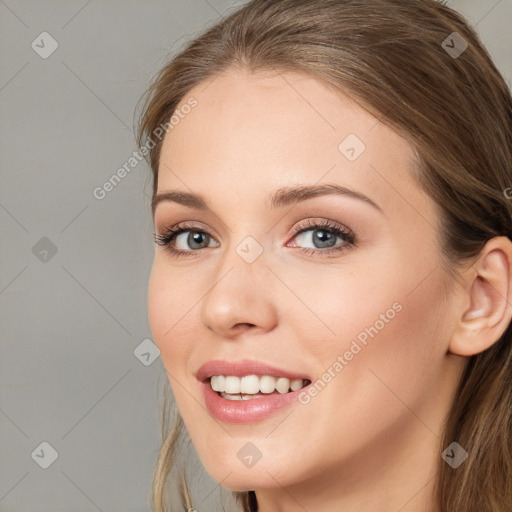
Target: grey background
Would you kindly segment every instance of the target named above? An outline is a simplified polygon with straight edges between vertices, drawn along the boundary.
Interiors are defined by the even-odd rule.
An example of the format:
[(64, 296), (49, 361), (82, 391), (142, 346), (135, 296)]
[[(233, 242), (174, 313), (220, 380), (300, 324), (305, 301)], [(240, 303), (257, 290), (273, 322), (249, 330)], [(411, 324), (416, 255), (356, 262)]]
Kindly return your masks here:
[[(1, 157), (0, 208), (1, 245), (0, 294), (2, 329), (0, 363), (0, 512), (36, 511), (149, 511), (150, 486), (160, 441), (159, 415), (162, 380), (166, 378), (159, 357), (146, 367), (133, 353), (142, 341), (151, 338), (146, 310), (147, 283), (153, 258), (149, 168), (142, 161), (101, 201), (92, 195), (136, 150), (133, 134), (134, 110), (151, 77), (181, 44), (244, 2), (214, 0), (10, 1), (0, 2), (0, 153)], [(465, 15), (476, 28), (508, 83), (512, 83), (512, 0), (454, 0), (447, 3)], [(197, 495), (206, 497), (203, 510), (214, 510), (219, 488), (211, 478), (201, 475)], [(30, 45), (45, 30), (60, 46), (51, 56), (43, 60)], [(48, 469), (42, 469), (35, 460), (48, 460), (49, 450), (38, 446), (45, 441), (58, 452), (58, 457)]]

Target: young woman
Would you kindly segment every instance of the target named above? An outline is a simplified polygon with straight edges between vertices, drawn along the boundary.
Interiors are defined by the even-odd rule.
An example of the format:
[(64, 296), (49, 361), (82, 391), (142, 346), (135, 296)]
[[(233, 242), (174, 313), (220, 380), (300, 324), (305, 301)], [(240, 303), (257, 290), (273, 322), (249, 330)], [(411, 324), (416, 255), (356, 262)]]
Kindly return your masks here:
[(435, 0), (253, 0), (191, 42), (162, 69), (149, 89), (139, 128), (139, 143), (153, 170), (153, 213), (157, 246), (149, 288), (149, 320), (177, 406), (173, 426), (166, 426), (154, 478), (152, 502), (155, 511), (201, 509), (201, 497), (190, 496), (185, 478), (181, 479), (182, 504), (169, 504), (165, 491), (177, 458), (180, 437), (191, 440), (206, 471), (236, 498), (243, 511), (511, 512), (512, 508), (512, 179), (512, 106), (510, 90), (467, 20)]

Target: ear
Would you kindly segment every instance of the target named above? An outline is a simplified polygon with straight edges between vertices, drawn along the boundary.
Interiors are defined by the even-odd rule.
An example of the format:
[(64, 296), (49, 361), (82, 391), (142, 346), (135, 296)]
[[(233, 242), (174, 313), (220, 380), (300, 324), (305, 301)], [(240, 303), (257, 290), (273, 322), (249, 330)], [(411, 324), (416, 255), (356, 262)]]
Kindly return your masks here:
[(463, 277), (465, 293), (460, 315), (456, 320), (456, 324), (450, 341), (449, 352), (463, 356), (471, 356), (484, 351), (498, 341), (507, 328), (511, 320), (512, 314), (512, 242), (505, 236), (491, 238), (482, 249), (478, 258), (464, 273)]

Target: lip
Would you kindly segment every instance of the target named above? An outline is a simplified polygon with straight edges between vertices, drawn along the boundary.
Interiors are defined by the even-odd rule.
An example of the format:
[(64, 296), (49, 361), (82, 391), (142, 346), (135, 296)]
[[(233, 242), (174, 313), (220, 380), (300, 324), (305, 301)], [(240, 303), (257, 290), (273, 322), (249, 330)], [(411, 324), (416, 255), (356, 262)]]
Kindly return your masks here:
[(256, 375), (260, 376), (267, 375), (275, 377), (285, 377), (291, 380), (296, 379), (305, 379), (312, 380), (311, 376), (301, 373), (297, 373), (258, 361), (244, 359), (235, 361), (212, 360), (201, 366), (196, 373), (196, 377), (199, 381), (204, 382), (210, 377), (214, 375), (235, 376), (241, 377), (248, 375)]
[[(218, 420), (229, 423), (247, 424), (264, 420), (277, 411), (293, 404), (297, 399), (300, 393), (306, 389), (311, 384), (312, 380), (310, 376), (300, 373), (294, 373), (262, 362), (246, 360), (240, 360), (231, 362), (215, 360), (207, 363), (200, 367), (196, 374), (196, 378), (200, 381), (201, 390), (208, 413)], [(223, 398), (211, 388), (209, 378), (214, 375), (237, 376), (254, 375), (269, 375), (275, 377), (285, 377), (291, 379), (299, 379), (310, 380), (309, 384), (298, 390), (282, 394), (275, 392), (264, 396), (248, 400), (229, 400)]]
[(307, 388), (310, 384), (296, 391), (290, 392), (283, 394), (269, 394), (265, 396), (248, 400), (232, 400), (224, 399), (213, 390), (208, 380), (200, 383), (201, 389), (206, 407), (209, 413), (215, 418), (220, 421), (231, 423), (244, 424), (253, 423), (264, 420), (277, 411), (294, 403), (297, 399), (299, 394)]

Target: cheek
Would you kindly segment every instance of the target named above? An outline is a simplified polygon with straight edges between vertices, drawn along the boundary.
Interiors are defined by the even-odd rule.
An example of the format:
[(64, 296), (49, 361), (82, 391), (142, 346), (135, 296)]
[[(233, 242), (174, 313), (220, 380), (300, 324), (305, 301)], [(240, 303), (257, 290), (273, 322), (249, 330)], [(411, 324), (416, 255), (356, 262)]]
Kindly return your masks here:
[(403, 388), (407, 379), (412, 379), (409, 384), (413, 386), (423, 374), (427, 379), (436, 369), (428, 363), (435, 361), (438, 367), (444, 354), (446, 342), (443, 338), (443, 314), (444, 307), (442, 275), (438, 269), (425, 278), (432, 266), (432, 261), (406, 265), (395, 255), (384, 262), (365, 267), (351, 267), (351, 272), (345, 272), (337, 279), (333, 271), (316, 274), (313, 287), (304, 277), (294, 282), (295, 289), (304, 291), (301, 297), (316, 315), (304, 314), (302, 303), (289, 308), (294, 316), (292, 323), (297, 326), (296, 339), (302, 339), (306, 350), (314, 361), (318, 361), (317, 370), (327, 370), (343, 357), (342, 369), (337, 365), (336, 375), (345, 374), (347, 382), (342, 385), (344, 390), (367, 385), (378, 380), (371, 369), (388, 384)]
[[(308, 437), (315, 441), (315, 448), (304, 446), (304, 457), (315, 459), (320, 451), (323, 463), (333, 465), (368, 446), (380, 447), (389, 445), (390, 449), (407, 430), (408, 426), (429, 432), (422, 422), (436, 429), (436, 421), (428, 404), (438, 396), (444, 355), (442, 290), (440, 280), (434, 273), (415, 290), (411, 292), (418, 280), (411, 271), (410, 279), (402, 276), (399, 281), (389, 278), (374, 279), (357, 287), (354, 282), (344, 281), (351, 293), (334, 290), (326, 301), (325, 286), (321, 287), (325, 299), (315, 302), (319, 314), (337, 335), (309, 336), (307, 352), (320, 370), (316, 375), (317, 395), (304, 400), (294, 419), (305, 421), (314, 416), (318, 421), (308, 423)], [(368, 293), (377, 284), (379, 292)], [(308, 299), (314, 299), (315, 294), (308, 294)], [(332, 438), (341, 440), (333, 445)], [(302, 333), (306, 324), (300, 323)]]
[(194, 293), (184, 293), (187, 279), (183, 278), (181, 283), (178, 273), (169, 271), (164, 264), (155, 261), (149, 282), (148, 293), (148, 317), (154, 341), (160, 351), (160, 358), (170, 384), (173, 398), (176, 403), (188, 431), (194, 427), (188, 423), (190, 418), (194, 418), (200, 412), (197, 408), (197, 402), (191, 399), (189, 383), (190, 376), (189, 364), (194, 347), (194, 334), (190, 330), (190, 315), (194, 314), (193, 306), (198, 300), (193, 298)]
[[(386, 250), (382, 249), (376, 254), (369, 253), (364, 258), (359, 254), (344, 267), (319, 269), (313, 279), (305, 277), (307, 273), (293, 283), (296, 290), (303, 290), (302, 298), (315, 314), (316, 320), (312, 314), (307, 322), (303, 312), (299, 314), (300, 307), (295, 312), (295, 323), (302, 314), (302, 320), (297, 324), (306, 332), (312, 332), (313, 322), (317, 327), (317, 337), (307, 335), (309, 348), (325, 368), (335, 361), (337, 356), (351, 350), (346, 356), (351, 362), (357, 360), (364, 364), (364, 371), (368, 372), (370, 363), (379, 367), (384, 364), (400, 373), (407, 373), (411, 366), (421, 373), (424, 369), (422, 365), (430, 358), (444, 356), (443, 341), (441, 337), (445, 305), (444, 292), (444, 275), (440, 267), (436, 265), (436, 255), (430, 247), (419, 253), (409, 246), (399, 247)], [(297, 339), (307, 339), (297, 331)], [(339, 278), (335, 275), (339, 269)]]
[(168, 313), (172, 312), (170, 295), (167, 289), (167, 281), (163, 279), (156, 263), (156, 261), (153, 266), (149, 282), (148, 293), (148, 317), (150, 326), (154, 340), (161, 352), (164, 348), (163, 341), (165, 333), (172, 325), (169, 321), (169, 317)]
[(155, 261), (150, 277), (148, 291), (148, 317), (151, 330), (154, 340), (160, 351), (162, 362), (167, 370), (173, 374), (183, 371), (187, 353), (190, 349), (190, 343), (183, 343), (178, 341), (190, 339), (184, 331), (187, 326), (186, 318), (193, 304), (193, 300), (189, 300), (188, 295), (184, 295), (183, 290), (178, 277), (167, 271), (161, 263)]
[(339, 418), (339, 425), (350, 430), (352, 426), (344, 420), (346, 412), (351, 411), (353, 424), (369, 431), (375, 428), (375, 418), (379, 417), (379, 428), (394, 423), (407, 412), (404, 404), (414, 410), (420, 410), (424, 402), (431, 395), (442, 368), (442, 364), (446, 351), (446, 333), (444, 327), (441, 283), (437, 275), (433, 274), (412, 292), (416, 279), (403, 279), (399, 282), (390, 280), (381, 283), (380, 293), (368, 293), (370, 286), (362, 287), (349, 297), (345, 294), (342, 301), (334, 295), (328, 309), (337, 308), (340, 314), (330, 316), (330, 325), (337, 335), (334, 340), (324, 336), (325, 343), (321, 346), (312, 345), (316, 357), (321, 360), (325, 369), (337, 375), (322, 393), (333, 408), (330, 413)]

